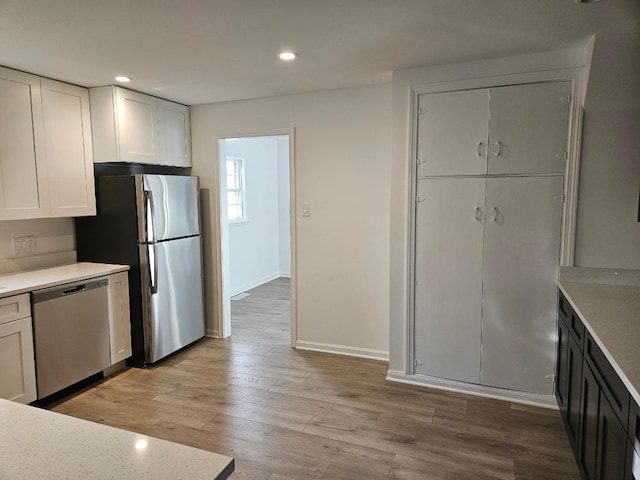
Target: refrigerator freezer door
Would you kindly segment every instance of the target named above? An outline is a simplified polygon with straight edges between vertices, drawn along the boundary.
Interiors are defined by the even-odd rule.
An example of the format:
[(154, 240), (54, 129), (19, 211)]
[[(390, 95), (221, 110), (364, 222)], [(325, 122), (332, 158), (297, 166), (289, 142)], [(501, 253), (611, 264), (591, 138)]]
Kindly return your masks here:
[(196, 236), (152, 244), (143, 244), (139, 245), (143, 268), (142, 276), (143, 312), (145, 328), (145, 341), (146, 363), (153, 363), (204, 336), (204, 325), (200, 236)]
[(144, 192), (140, 192), (142, 199), (139, 203), (143, 209), (141, 219), (144, 219), (144, 224), (140, 231), (140, 243), (159, 241), (196, 235), (200, 233), (199, 226), (198, 177), (187, 176), (155, 175), (144, 174), (136, 184), (141, 185)]

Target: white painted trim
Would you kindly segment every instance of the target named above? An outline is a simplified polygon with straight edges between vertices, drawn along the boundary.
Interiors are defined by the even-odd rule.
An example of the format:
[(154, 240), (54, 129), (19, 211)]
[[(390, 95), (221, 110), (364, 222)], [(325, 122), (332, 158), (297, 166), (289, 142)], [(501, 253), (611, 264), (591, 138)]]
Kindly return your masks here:
[(493, 387), (450, 380), (416, 374), (411, 375), (398, 371), (389, 370), (386, 379), (390, 381), (407, 384), (434, 388), (440, 390), (455, 392), (517, 403), (558, 410), (557, 402), (554, 396), (543, 395), (497, 388)]
[(296, 349), (312, 351), (335, 354), (355, 357), (386, 361), (388, 362), (389, 358), (389, 352), (371, 349), (348, 346), (302, 341), (297, 341), (295, 347)]
[(274, 273), (267, 275), (263, 277), (244, 284), (230, 291), (230, 298), (236, 295), (247, 291), (257, 287), (280, 277), (280, 272), (274, 272)]
[(222, 221), (223, 215), (221, 197), (220, 171), (221, 165), (219, 147), (220, 140), (231, 138), (239, 138), (288, 135), (289, 141), (289, 171), (290, 205), (290, 261), (291, 271), (289, 275), (290, 280), (291, 328), (291, 347), (295, 349), (297, 337), (297, 219), (295, 128), (294, 126), (271, 129), (256, 129), (239, 132), (230, 132), (218, 134), (215, 138), (216, 158), (214, 171), (212, 199), (213, 208), (212, 229), (212, 247), (215, 251), (215, 270), (214, 274), (215, 286), (216, 314), (214, 320), (214, 328), (212, 336), (216, 338), (225, 338), (231, 335), (230, 306), (230, 298), (224, 278), (223, 263), (227, 254), (223, 252), (222, 241)]
[(291, 273), (289, 271), (285, 272), (280, 271), (278, 276), (282, 278), (289, 278), (291, 277)]
[(568, 156), (564, 178), (564, 189), (565, 199), (562, 218), (561, 237), (561, 246), (559, 266), (572, 266), (574, 262), (574, 253), (577, 216), (581, 135), (581, 100), (584, 96), (584, 67), (521, 73), (417, 85), (410, 86), (408, 103), (409, 147), (409, 173), (407, 193), (408, 234), (407, 243), (407, 269), (406, 274), (407, 288), (405, 293), (406, 323), (405, 374), (414, 374), (415, 338), (415, 317), (414, 298), (415, 272), (415, 201), (417, 178), (416, 158), (417, 130), (416, 114), (420, 94), (445, 92), (543, 82), (570, 81), (572, 85), (572, 103), (569, 117), (568, 138)]

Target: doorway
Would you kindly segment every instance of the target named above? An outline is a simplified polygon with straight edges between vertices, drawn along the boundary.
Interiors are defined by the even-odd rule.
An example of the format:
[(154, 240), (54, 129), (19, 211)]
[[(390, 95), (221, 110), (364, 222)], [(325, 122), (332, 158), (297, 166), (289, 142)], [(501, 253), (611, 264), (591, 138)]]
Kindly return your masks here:
[(288, 132), (267, 135), (229, 136), (219, 139), (220, 217), (222, 284), (220, 290), (222, 303), (222, 336), (227, 337), (233, 333), (234, 337), (244, 342), (277, 345), (295, 345), (295, 318), (293, 314), (295, 302), (292, 261), (294, 248), (293, 223), (296, 219), (291, 213), (293, 166), (291, 155), (292, 135)]

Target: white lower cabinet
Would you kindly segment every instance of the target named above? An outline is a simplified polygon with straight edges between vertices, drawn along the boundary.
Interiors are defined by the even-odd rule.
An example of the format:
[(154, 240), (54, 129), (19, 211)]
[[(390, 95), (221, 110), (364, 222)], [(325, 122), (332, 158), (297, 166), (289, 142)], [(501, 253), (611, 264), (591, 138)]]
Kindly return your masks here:
[(111, 366), (130, 357), (132, 353), (131, 338), (131, 330), (129, 300), (128, 277), (127, 272), (120, 272), (120, 273), (109, 275), (108, 293), (109, 301), (110, 345)]
[(416, 210), (415, 285), (415, 373), (446, 379), (545, 395), (552, 395), (555, 358), (556, 303), (556, 283), (559, 265), (563, 182), (563, 176), (535, 177), (465, 178), (431, 178), (418, 180), (418, 201)]
[(32, 320), (30, 316), (30, 303), (28, 294), (24, 294), (0, 299), (0, 398), (11, 400), (26, 404), (36, 400), (36, 386), (33, 341)]
[(480, 374), (481, 316), (483, 252), (483, 237), (484, 229), (482, 215), (484, 204), (486, 179), (480, 178), (452, 179), (448, 178), (419, 179), (416, 222), (415, 293), (415, 350), (416, 366), (415, 373), (437, 377), (479, 384)]

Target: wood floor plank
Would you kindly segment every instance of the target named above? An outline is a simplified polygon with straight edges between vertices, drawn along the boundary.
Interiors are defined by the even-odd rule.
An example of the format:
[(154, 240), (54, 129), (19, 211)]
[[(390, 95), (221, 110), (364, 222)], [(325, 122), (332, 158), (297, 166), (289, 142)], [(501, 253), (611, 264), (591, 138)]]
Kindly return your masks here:
[(365, 479), (478, 480), (579, 480), (579, 474), (558, 412), (489, 399), (385, 381), (388, 365), (381, 361), (290, 349), (288, 279), (279, 279), (250, 291), (250, 296), (232, 303), (233, 337), (222, 340), (207, 338), (150, 368), (125, 370), (50, 407), (55, 411), (235, 457), (236, 470), (231, 478), (237, 480)]

